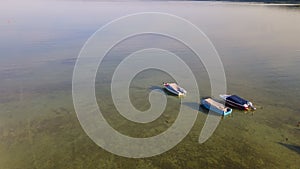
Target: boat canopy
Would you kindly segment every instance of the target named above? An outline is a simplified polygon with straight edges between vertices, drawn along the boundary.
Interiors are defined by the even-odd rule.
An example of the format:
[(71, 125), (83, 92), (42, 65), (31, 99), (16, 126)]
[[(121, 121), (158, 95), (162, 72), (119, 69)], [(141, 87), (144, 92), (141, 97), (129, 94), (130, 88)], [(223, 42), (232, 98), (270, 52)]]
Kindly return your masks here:
[(236, 95), (231, 95), (231, 96), (226, 98), (226, 100), (228, 100), (242, 105), (247, 104), (248, 104), (248, 101), (243, 99)]

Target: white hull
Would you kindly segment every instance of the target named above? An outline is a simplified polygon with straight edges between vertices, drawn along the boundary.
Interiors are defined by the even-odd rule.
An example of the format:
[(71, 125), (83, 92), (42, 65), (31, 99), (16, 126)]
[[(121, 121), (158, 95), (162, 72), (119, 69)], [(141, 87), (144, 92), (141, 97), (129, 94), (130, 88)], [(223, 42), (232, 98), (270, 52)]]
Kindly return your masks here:
[(165, 89), (169, 91), (169, 92), (179, 96), (185, 96), (187, 92), (186, 91), (186, 90), (179, 86), (175, 83), (164, 83)]

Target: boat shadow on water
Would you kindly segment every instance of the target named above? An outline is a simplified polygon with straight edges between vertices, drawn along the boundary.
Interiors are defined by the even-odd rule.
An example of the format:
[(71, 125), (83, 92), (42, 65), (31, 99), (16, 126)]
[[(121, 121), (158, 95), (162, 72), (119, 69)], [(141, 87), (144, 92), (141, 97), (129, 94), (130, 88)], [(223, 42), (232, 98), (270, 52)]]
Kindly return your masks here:
[(163, 88), (160, 86), (152, 86), (149, 88), (152, 92), (152, 90), (159, 90), (163, 91), (166, 95), (174, 96), (178, 97), (179, 96), (175, 94), (170, 92), (164, 88)]
[(160, 86), (152, 86), (150, 87), (149, 88), (150, 91), (154, 90), (158, 90), (162, 91), (166, 94), (168, 95), (172, 95), (177, 96), (175, 95), (172, 93), (171, 93), (164, 88)]
[[(186, 106), (194, 110), (198, 110), (197, 111), (207, 115), (209, 114), (209, 111), (200, 104), (196, 102), (183, 102), (182, 105)], [(212, 111), (210, 111), (210, 115), (218, 116), (222, 116), (221, 115)]]
[(289, 144), (284, 143), (280, 142), (276, 142), (279, 144), (291, 150), (297, 152), (300, 156), (300, 146)]
[(152, 90), (160, 90), (164, 91), (162, 87), (158, 86), (152, 86), (149, 88), (152, 92)]

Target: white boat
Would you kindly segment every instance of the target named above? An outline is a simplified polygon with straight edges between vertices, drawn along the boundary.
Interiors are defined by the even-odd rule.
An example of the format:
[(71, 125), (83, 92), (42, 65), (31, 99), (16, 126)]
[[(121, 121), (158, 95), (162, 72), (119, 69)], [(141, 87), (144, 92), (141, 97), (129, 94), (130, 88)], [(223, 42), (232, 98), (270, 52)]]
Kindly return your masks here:
[(179, 84), (173, 83), (163, 83), (164, 86), (166, 90), (176, 95), (181, 96), (185, 96), (187, 92), (187, 91), (178, 85)]

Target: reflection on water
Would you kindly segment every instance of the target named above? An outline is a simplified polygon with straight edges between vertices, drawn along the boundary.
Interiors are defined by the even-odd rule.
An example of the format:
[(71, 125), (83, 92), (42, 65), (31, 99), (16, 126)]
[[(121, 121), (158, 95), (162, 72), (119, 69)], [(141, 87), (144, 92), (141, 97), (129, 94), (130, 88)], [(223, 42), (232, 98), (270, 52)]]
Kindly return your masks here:
[[(298, 148), (300, 144), (298, 123), (300, 110), (299, 100), (300, 90), (300, 21), (299, 7), (273, 6), (239, 3), (193, 2), (118, 2), (74, 1), (23, 2), (17, 3), (5, 1), (0, 6), (0, 124), (0, 168), (135, 168), (195, 168), (253, 168), (296, 168), (300, 165)], [(198, 144), (197, 140), (207, 114), (201, 112), (192, 131), (180, 144), (165, 154), (152, 158), (136, 160), (117, 157), (97, 147), (82, 130), (75, 115), (72, 103), (71, 89), (72, 73), (76, 58), (85, 41), (98, 29), (111, 20), (127, 14), (147, 11), (167, 12), (186, 18), (204, 31), (214, 44), (220, 55), (225, 68), (229, 93), (238, 94), (253, 101), (259, 109), (253, 114), (235, 110), (231, 117), (223, 119), (213, 136), (204, 144)], [(133, 37), (123, 42), (109, 53), (104, 60), (97, 76), (96, 86), (97, 98), (105, 116), (114, 128), (125, 134), (140, 137), (149, 137), (165, 131), (175, 120), (178, 113), (179, 99), (168, 95), (168, 105), (163, 115), (152, 123), (143, 126), (130, 122), (119, 115), (111, 101), (109, 85), (114, 69), (122, 59), (135, 50), (147, 47), (159, 47), (170, 50), (180, 56), (192, 69), (198, 80), (201, 96), (210, 96), (209, 79), (202, 63), (195, 59), (193, 53), (181, 43), (169, 38), (152, 35)], [(173, 81), (169, 75), (155, 70), (149, 70), (139, 74), (132, 82), (130, 92), (132, 102), (139, 110), (146, 110), (150, 106), (147, 98), (150, 90), (161, 86), (161, 81)], [(199, 109), (196, 103), (184, 103), (184, 106)]]

